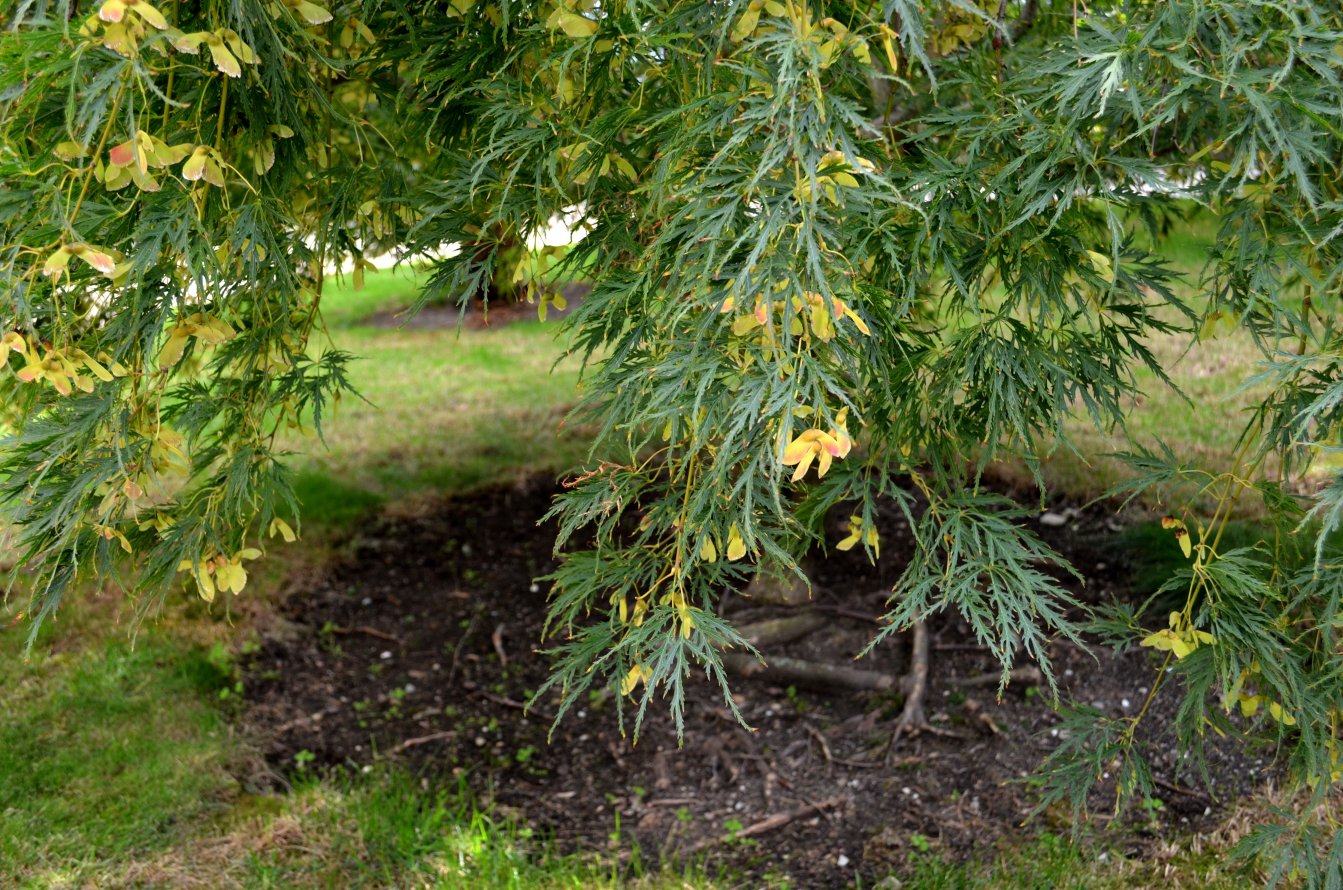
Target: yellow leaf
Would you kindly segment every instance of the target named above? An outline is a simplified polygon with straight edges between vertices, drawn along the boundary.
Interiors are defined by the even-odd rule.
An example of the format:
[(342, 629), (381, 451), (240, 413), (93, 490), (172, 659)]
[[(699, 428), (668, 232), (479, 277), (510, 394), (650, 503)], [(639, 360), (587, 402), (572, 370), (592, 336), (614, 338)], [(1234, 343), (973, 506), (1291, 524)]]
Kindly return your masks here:
[(196, 147), (184, 164), (181, 173), (183, 178), (189, 181), (198, 181), (203, 177), (209, 149), (208, 146), (201, 145)]
[(159, 30), (167, 30), (168, 22), (159, 10), (144, 0), (140, 0), (129, 7), (147, 23)]
[(824, 477), (827, 473), (831, 466), (834, 456), (833, 452), (829, 448), (824, 448), (820, 450), (818, 465), (818, 477)]
[(322, 24), (332, 19), (332, 15), (327, 9), (305, 0), (289, 0), (288, 5), (298, 13), (304, 20), (313, 25)]
[(239, 563), (228, 562), (215, 569), (215, 581), (218, 589), (225, 592), (240, 593), (246, 583), (247, 578), (246, 573)]
[(816, 449), (813, 448), (808, 450), (799, 462), (791, 478), (791, 481), (797, 482), (804, 477), (812, 462), (816, 454)]
[(23, 382), (27, 383), (45, 377), (45, 370), (43, 362), (39, 356), (34, 352), (26, 355), (26, 362), (24, 367), (16, 371), (16, 376)]
[(296, 534), (286, 521), (276, 516), (271, 522), (269, 528), (269, 536), (273, 538), (278, 533), (286, 543), (291, 543), (297, 540)]
[(648, 679), (648, 674), (645, 668), (639, 664), (634, 664), (621, 682), (620, 690), (621, 696), (627, 696), (631, 694), (638, 685)]
[(836, 332), (831, 315), (822, 303), (818, 303), (811, 306), (810, 315), (810, 326), (814, 335), (823, 342), (827, 342), (835, 337)]
[(734, 27), (729, 38), (734, 42), (741, 42), (754, 33), (758, 25), (760, 16), (760, 8), (748, 7), (747, 11), (743, 14)]
[(87, 151), (84, 146), (79, 143), (67, 141), (59, 143), (54, 147), (53, 152), (57, 158), (68, 161), (82, 158), (87, 156)]
[(753, 316), (749, 315), (741, 316), (734, 320), (732, 327), (733, 334), (739, 336), (743, 336), (760, 327), (760, 322)]
[(1191, 558), (1192, 554), (1192, 545), (1190, 537), (1186, 530), (1181, 529), (1176, 531), (1176, 538), (1178, 543), (1185, 558)]
[(122, 22), (127, 5), (126, 0), (107, 0), (100, 7), (98, 13), (98, 18), (104, 22), (113, 23)]
[(160, 353), (158, 360), (158, 367), (162, 370), (167, 370), (175, 366), (181, 358), (187, 345), (188, 335), (180, 328), (176, 328), (171, 334)]
[(885, 52), (890, 70), (890, 73), (894, 74), (898, 73), (899, 66), (897, 57), (894, 49), (893, 38), (896, 36), (894, 32), (886, 26), (880, 26), (882, 35), (881, 43)]
[(744, 541), (735, 523), (730, 527), (727, 551), (727, 557), (731, 562), (740, 559), (746, 555), (746, 547)]
[(1109, 257), (1099, 252), (1091, 250), (1086, 250), (1086, 253), (1096, 271), (1113, 284), (1116, 279), (1116, 274)]
[(1172, 648), (1172, 640), (1175, 638), (1173, 633), (1169, 630), (1160, 630), (1149, 635), (1140, 642), (1140, 646), (1153, 648), (1164, 651), (1170, 651)]
[(1271, 717), (1280, 723), (1286, 726), (1291, 726), (1296, 725), (1297, 721), (1293, 715), (1282, 708), (1280, 704), (1276, 702), (1271, 702), (1268, 707), (1268, 712)]
[(237, 78), (241, 76), (241, 67), (237, 59), (220, 38), (212, 36), (207, 42), (215, 67), (221, 72), (232, 78)]
[(815, 429), (805, 431), (793, 440), (785, 449), (782, 461), (783, 465), (794, 465), (803, 460), (807, 455), (814, 454), (816, 448), (814, 435), (820, 431)]
[(208, 603), (213, 601), (216, 592), (216, 588), (210, 573), (211, 567), (204, 561), (198, 566), (188, 559), (179, 564), (179, 571), (189, 571), (197, 584), (198, 592), (202, 599)]
[(111, 372), (99, 362), (86, 354), (82, 354), (81, 359), (82, 363), (97, 377), (104, 382), (111, 382), (114, 378)]
[(587, 38), (593, 36), (598, 31), (598, 24), (592, 20), (572, 12), (561, 12), (555, 19), (555, 24), (568, 36), (574, 38)]

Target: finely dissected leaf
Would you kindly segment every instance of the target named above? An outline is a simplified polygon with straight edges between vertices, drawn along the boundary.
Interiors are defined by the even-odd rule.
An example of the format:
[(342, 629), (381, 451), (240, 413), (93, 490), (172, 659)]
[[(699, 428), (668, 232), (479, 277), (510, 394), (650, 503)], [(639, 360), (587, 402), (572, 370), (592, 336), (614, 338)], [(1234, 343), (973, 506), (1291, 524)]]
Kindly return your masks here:
[[(880, 559), (877, 516), (899, 510), (916, 538), (890, 602), (890, 630), (954, 609), (996, 658), (1046, 658), (1053, 637), (1080, 638), (1082, 614), (1057, 554), (1030, 531), (1039, 515), (985, 494), (983, 474), (999, 460), (1028, 468), (1047, 497), (1043, 455), (1072, 447), (1077, 420), (1122, 437), (1132, 408), (1168, 380), (1178, 346), (1204, 338), (1255, 351), (1240, 396), (1255, 402), (1230, 465), (1210, 465), (1206, 450), (1129, 441), (1113, 496), (1164, 504), (1174, 514), (1157, 544), (1186, 556), (1157, 597), (1176, 613), (1153, 623), (1137, 605), (1105, 624), (1107, 638), (1145, 644), (1175, 707), (1177, 741), (1194, 754), (1209, 734), (1253, 734), (1284, 753), (1284, 776), (1309, 795), (1336, 781), (1343, 499), (1343, 358), (1338, 282), (1343, 281), (1342, 12), (1336, 2), (1091, 2), (1078, 18), (1048, 4), (890, 3), (835, 7), (767, 0), (718, 4), (676, 0), (656, 8), (590, 2), (361, 4), (333, 9), (303, 0), (208, 0), (196, 5), (107, 0), (68, 21), (23, 3), (0, 31), (0, 176), (4, 354), (0, 509), (32, 574), (30, 613), (45, 620), (78, 577), (133, 577), (144, 604), (185, 582), (207, 599), (244, 590), (252, 534), (289, 539), (297, 505), (278, 431), (321, 426), (347, 381), (348, 353), (317, 341), (331, 269), (356, 269), (377, 253), (436, 257), (424, 299), (536, 299), (539, 316), (564, 305), (553, 282), (583, 278), (592, 288), (566, 315), (565, 343), (589, 364), (574, 419), (593, 432), (592, 461), (555, 502), (560, 554), (550, 615), (563, 711), (604, 683), (639, 727), (665, 698), (678, 727), (692, 676), (728, 687), (720, 652), (747, 644), (718, 613), (724, 596), (763, 570), (806, 580), (799, 555), (829, 542)], [(1132, 722), (1081, 710), (1047, 766), (1045, 799), (1084, 805), (1096, 776), (1109, 771), (1122, 797), (1150, 792), (1151, 778)], [(1311, 881), (1334, 843), (1300, 822), (1316, 806), (1283, 815), (1265, 835)], [(1259, 545), (1230, 547), (1227, 515), (1247, 504), (1268, 514)], [(554, 218), (569, 218), (581, 239), (563, 249), (536, 246)]]

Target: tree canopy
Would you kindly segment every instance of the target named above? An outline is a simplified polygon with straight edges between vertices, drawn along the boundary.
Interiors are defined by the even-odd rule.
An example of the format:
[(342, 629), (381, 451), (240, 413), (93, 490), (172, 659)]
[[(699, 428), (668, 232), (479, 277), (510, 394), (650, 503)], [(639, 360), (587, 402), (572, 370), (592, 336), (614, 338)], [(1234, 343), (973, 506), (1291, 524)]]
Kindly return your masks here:
[[(720, 599), (763, 565), (789, 573), (811, 545), (880, 550), (874, 515), (882, 500), (906, 510), (918, 548), (891, 597), (886, 633), (954, 608), (1008, 670), (1018, 645), (1050, 673), (1047, 641), (1091, 632), (1165, 653), (1154, 684), (1180, 685), (1179, 739), (1196, 752), (1209, 732), (1271, 740), (1313, 808), (1281, 813), (1249, 845), (1278, 853), (1274, 868), (1320, 886), (1343, 869), (1343, 828), (1310, 818), (1343, 778), (1343, 572), (1339, 572), (1343, 439), (1343, 14), (1335, 2), (1040, 0), (913, 2), (550, 0), (542, 3), (265, 0), (19, 0), (0, 16), (0, 363), (0, 502), (23, 550), (34, 630), (79, 577), (130, 571), (147, 609), (185, 579), (206, 600), (243, 593), (249, 561), (300, 524), (278, 435), (294, 425), (319, 429), (347, 388), (348, 353), (321, 343), (323, 282), (343, 267), (358, 281), (371, 256), (438, 254), (429, 293), (467, 300), (504, 280), (545, 303), (553, 264), (591, 280), (593, 291), (567, 319), (574, 350), (589, 359), (579, 415), (596, 423), (592, 456), (555, 503), (564, 560), (552, 579), (557, 687), (568, 705), (595, 683), (615, 686), (636, 707), (635, 726), (662, 695), (679, 722), (685, 679), (699, 672), (724, 685), (720, 649), (748, 645), (718, 614)], [(1123, 428), (1141, 367), (1170, 382), (1146, 338), (1160, 332), (1207, 338), (1244, 330), (1263, 354), (1252, 381), (1265, 392), (1230, 466), (1206, 466), (1159, 443), (1133, 443), (1123, 496), (1160, 490), (1190, 564), (1175, 581), (1184, 605), (1167, 615), (1121, 606), (1078, 626), (1068, 592), (1040, 565), (1060, 558), (1020, 522), (1024, 511), (980, 485), (993, 461), (1019, 458), (1035, 471), (1052, 450), (1072, 448), (1065, 419), (1079, 412), (1100, 428)], [(1151, 777), (1135, 739), (1140, 719), (1072, 710), (1069, 742), (1046, 764), (1046, 798), (1082, 806), (1107, 770), (1121, 798), (1150, 791)], [(1173, 269), (1164, 245), (1195, 210), (1217, 218), (1216, 245), (1193, 280)], [(1223, 548), (1222, 530), (1241, 499), (1261, 501), (1270, 529), (1256, 547)], [(568, 252), (522, 257), (517, 246), (560, 214), (576, 215), (581, 239)], [(825, 542), (821, 518), (840, 505), (851, 514), (848, 538)]]

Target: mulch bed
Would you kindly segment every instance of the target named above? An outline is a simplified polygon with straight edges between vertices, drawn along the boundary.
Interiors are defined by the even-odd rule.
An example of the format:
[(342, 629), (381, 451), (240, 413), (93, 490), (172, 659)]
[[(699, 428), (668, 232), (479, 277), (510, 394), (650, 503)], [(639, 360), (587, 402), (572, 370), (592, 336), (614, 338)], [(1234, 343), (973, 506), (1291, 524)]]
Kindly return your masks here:
[[(311, 752), (317, 766), (358, 768), (380, 760), (399, 760), (437, 783), (464, 777), (481, 799), (547, 833), (564, 849), (610, 851), (618, 827), (622, 845), (639, 844), (645, 861), (691, 853), (755, 876), (771, 871), (805, 887), (847, 886), (860, 871), (866, 884), (901, 867), (916, 848), (954, 857), (988, 856), (996, 844), (1025, 836), (1021, 825), (1037, 800), (1027, 779), (1058, 743), (1058, 718), (1044, 689), (1014, 683), (999, 702), (992, 687), (961, 687), (954, 683), (998, 668), (954, 614), (930, 620), (933, 647), (928, 712), (939, 733), (901, 739), (887, 751), (901, 703), (899, 693), (862, 694), (780, 686), (758, 676), (734, 682), (737, 704), (754, 731), (745, 731), (730, 715), (717, 688), (700, 680), (688, 701), (683, 744), (665, 711), (652, 710), (637, 745), (619, 733), (611, 696), (595, 695), (551, 730), (555, 701), (543, 701), (529, 714), (521, 706), (548, 675), (540, 637), (547, 594), (532, 580), (552, 569), (553, 526), (536, 524), (556, 490), (551, 480), (533, 479), (517, 487), (487, 490), (422, 506), (412, 515), (380, 516), (347, 544), (347, 556), (323, 580), (293, 594), (285, 606), (291, 632), (265, 642), (248, 666), (246, 723), (278, 770), (292, 770), (297, 752)], [(865, 646), (911, 545), (905, 519), (894, 509), (880, 519), (884, 558), (874, 567), (859, 553), (834, 553), (814, 565), (815, 603), (829, 619), (821, 631), (767, 653), (846, 664)], [(1149, 747), (1165, 808), (1121, 827), (1115, 841), (1140, 852), (1155, 832), (1211, 826), (1236, 794), (1262, 782), (1266, 767), (1229, 746), (1213, 747), (1214, 798), (1203, 793), (1192, 769), (1181, 772), (1165, 732), (1176, 698), (1163, 692), (1144, 723), (1159, 735)], [(1051, 647), (1066, 697), (1116, 715), (1137, 713), (1154, 674), (1150, 652), (1084, 651), (1060, 642)], [(1125, 595), (1126, 566), (1114, 534), (1123, 518), (1096, 509), (1077, 512), (1066, 526), (1038, 531), (1088, 577), (1075, 594), (1088, 603)], [(897, 636), (857, 664), (870, 670), (903, 674), (907, 648)], [(740, 624), (787, 612), (729, 593), (724, 611)], [(1071, 814), (1048, 812), (1040, 825), (1066, 830)], [(1111, 803), (1101, 789), (1095, 797), (1102, 815)], [(836, 516), (833, 540), (842, 537), (843, 516)]]
[[(522, 321), (534, 321), (539, 318), (537, 304), (525, 302), (507, 303), (496, 301), (485, 306), (478, 301), (472, 301), (464, 311), (456, 304), (429, 304), (413, 314), (404, 309), (379, 310), (362, 319), (360, 323), (374, 327), (392, 329), (424, 330), (461, 328), (469, 330), (495, 329)], [(567, 315), (575, 309), (591, 289), (589, 283), (567, 283), (558, 290), (568, 303), (563, 310), (553, 305), (548, 306), (546, 320), (555, 321)]]

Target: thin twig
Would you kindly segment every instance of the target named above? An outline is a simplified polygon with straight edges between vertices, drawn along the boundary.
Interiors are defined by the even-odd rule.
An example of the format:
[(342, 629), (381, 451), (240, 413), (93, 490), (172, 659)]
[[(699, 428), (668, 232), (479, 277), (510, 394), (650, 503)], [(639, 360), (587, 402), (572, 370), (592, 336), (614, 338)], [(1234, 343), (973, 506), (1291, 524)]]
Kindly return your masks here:
[(447, 683), (451, 683), (457, 670), (461, 651), (475, 628), (480, 613), (474, 610), (470, 619), (461, 637), (454, 648), (450, 665), (449, 670), (446, 677)]
[(1180, 794), (1206, 803), (1212, 803), (1212, 798), (1205, 794), (1196, 790), (1184, 787), (1162, 779), (1154, 777), (1153, 782), (1158, 786), (1174, 793)]
[(801, 724), (805, 730), (814, 737), (820, 746), (822, 754), (827, 764), (832, 763), (834, 759), (827, 741), (822, 733), (810, 724), (805, 722)]
[(333, 634), (344, 635), (362, 634), (391, 642), (399, 646), (402, 646), (401, 640), (396, 636), (369, 626), (363, 625), (346, 628), (344, 627), (331, 627), (330, 630)]
[(542, 709), (484, 690), (476, 690), (475, 694), (500, 705), (534, 715), (545, 720), (553, 720), (553, 716)]
[(693, 854), (728, 840), (735, 840), (757, 836), (782, 827), (800, 818), (838, 808), (846, 802), (846, 798), (836, 797), (814, 803), (808, 804), (795, 810), (770, 816), (728, 836), (707, 838), (691, 846), (684, 852)]
[(457, 730), (447, 730), (419, 737), (408, 739), (401, 742), (391, 750), (390, 754), (398, 754), (412, 747), (437, 741), (451, 737), (457, 734)]

